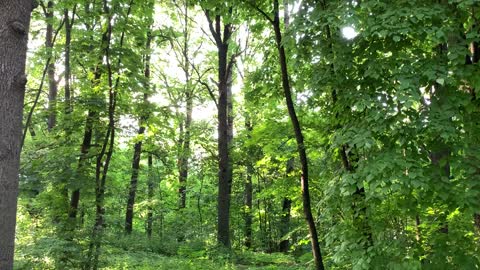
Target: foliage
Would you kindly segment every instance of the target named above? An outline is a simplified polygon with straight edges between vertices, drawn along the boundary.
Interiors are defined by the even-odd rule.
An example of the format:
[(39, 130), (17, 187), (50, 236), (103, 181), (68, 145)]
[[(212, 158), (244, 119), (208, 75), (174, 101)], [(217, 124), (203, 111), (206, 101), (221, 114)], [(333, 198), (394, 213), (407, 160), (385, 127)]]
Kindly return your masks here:
[[(25, 111), (26, 138), (22, 153), (16, 259), (16, 269), (84, 269), (90, 262), (91, 245), (100, 245), (98, 269), (304, 269), (314, 267), (307, 228), (304, 224), (297, 147), (284, 101), (278, 53), (271, 27), (264, 14), (271, 14), (272, 1), (164, 1), (106, 1), (54, 1), (52, 18), (47, 18), (42, 7), (33, 13)], [(283, 12), (287, 4), (289, 19), (281, 22), (293, 93), (309, 159), (311, 201), (326, 269), (478, 269), (480, 265), (480, 140), (479, 79), (480, 41), (478, 3), (472, 0), (358, 1), (284, 1), (279, 5)], [(216, 245), (218, 165), (216, 102), (218, 86), (216, 44), (210, 38), (205, 10), (234, 25), (228, 57), (237, 60), (232, 62), (234, 137), (229, 149), (234, 169), (231, 186), (231, 250)], [(124, 233), (125, 214), (131, 182), (134, 147), (142, 142), (131, 235)], [(57, 126), (47, 130), (50, 80), (43, 74), (50, 56), (56, 68), (57, 100)], [(107, 132), (114, 132), (113, 149), (108, 171), (103, 153)], [(71, 194), (77, 189), (81, 193), (77, 218), (69, 218)], [(52, 23), (57, 38), (52, 48), (44, 46), (46, 23)], [(67, 42), (65, 13), (73, 18), (71, 44)], [(65, 70), (71, 68), (71, 100), (67, 100)], [(104, 197), (99, 196), (99, 176), (105, 172)], [(186, 207), (179, 207), (180, 188), (186, 189)], [(357, 36), (347, 38), (341, 34), (348, 27), (354, 28)], [(251, 246), (246, 246), (249, 216), (251, 223)], [(283, 241), (288, 241), (287, 253), (279, 253)], [(114, 93), (113, 130), (109, 125)], [(145, 75), (149, 57), (152, 75)], [(179, 182), (186, 167), (186, 183)], [(71, 62), (65, 60), (67, 51), (71, 49)], [(90, 128), (91, 142), (84, 145)], [(251, 207), (245, 200), (252, 195)], [(187, 121), (190, 108), (193, 121)], [(104, 223), (97, 227), (99, 215)], [(149, 220), (153, 228), (148, 236)], [(253, 185), (248, 195), (248, 181)], [(45, 9), (48, 1), (40, 1)], [(101, 227), (100, 234), (91, 233)]]

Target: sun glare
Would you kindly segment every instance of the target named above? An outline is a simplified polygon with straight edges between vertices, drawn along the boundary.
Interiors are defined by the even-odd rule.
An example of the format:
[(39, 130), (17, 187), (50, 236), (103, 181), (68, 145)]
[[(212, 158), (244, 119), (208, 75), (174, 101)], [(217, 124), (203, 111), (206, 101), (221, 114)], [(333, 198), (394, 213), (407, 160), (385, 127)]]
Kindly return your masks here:
[(354, 39), (358, 34), (353, 27), (349, 26), (345, 26), (347, 27), (343, 27), (341, 31), (344, 38), (349, 39)]

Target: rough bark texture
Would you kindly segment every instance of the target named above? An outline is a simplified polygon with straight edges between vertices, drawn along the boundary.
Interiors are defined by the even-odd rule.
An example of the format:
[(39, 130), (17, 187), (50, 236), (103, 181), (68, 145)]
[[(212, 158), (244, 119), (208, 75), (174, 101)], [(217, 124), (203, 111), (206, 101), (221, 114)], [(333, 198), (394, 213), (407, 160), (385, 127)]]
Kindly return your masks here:
[(0, 124), (0, 243), (0, 270), (13, 270), (14, 243), (15, 233), (19, 167), (20, 147), (22, 135), (22, 120), (23, 104), (26, 82), (25, 67), (28, 35), (30, 20), (30, 14), (34, 6), (33, 0), (1, 0), (0, 5)]
[(218, 130), (218, 143), (219, 163), (218, 198), (218, 217), (217, 236), (218, 242), (226, 246), (230, 247), (229, 224), (230, 219), (229, 215), (230, 205), (230, 185), (231, 181), (230, 166), (230, 158), (228, 148), (228, 122), (227, 99), (227, 94), (226, 71), (228, 46), (227, 44), (219, 46), (218, 56), (219, 78), (219, 100), (218, 119), (219, 123)]
[(189, 46), (189, 24), (188, 5), (188, 1), (185, 1), (184, 12), (183, 46), (182, 51), (182, 68), (184, 72), (185, 80), (185, 100), (186, 102), (184, 126), (184, 132), (181, 132), (181, 144), (180, 155), (178, 160), (179, 170), (179, 208), (182, 209), (186, 207), (186, 188), (188, 177), (189, 166), (191, 135), (191, 129), (193, 105), (193, 91), (191, 81)]
[[(217, 213), (218, 214), (217, 233), (217, 239), (218, 243), (226, 247), (230, 247), (230, 197), (232, 177), (232, 170), (229, 153), (229, 132), (228, 89), (229, 72), (231, 72), (231, 64), (233, 60), (228, 60), (229, 42), (232, 34), (231, 30), (232, 26), (228, 23), (223, 25), (222, 31), (222, 20), (220, 15), (216, 15), (214, 19), (210, 16), (209, 11), (205, 11), (209, 24), (210, 30), (216, 42), (218, 53), (218, 90), (219, 94), (218, 101), (218, 157), (219, 161)], [(230, 8), (230, 13), (233, 11)]]
[(301, 178), (301, 183), (303, 207), (305, 218), (308, 224), (313, 255), (316, 269), (319, 270), (323, 270), (324, 268), (315, 222), (312, 214), (309, 187), (308, 160), (304, 143), (304, 139), (299, 120), (298, 119), (292, 97), (285, 50), (283, 43), (279, 14), (279, 4), (278, 0), (274, 0), (274, 18), (272, 22), (274, 28), (276, 43), (278, 49), (282, 79), (282, 84), (289, 114), (293, 127), (297, 144), (297, 148), (300, 160), (302, 173)]

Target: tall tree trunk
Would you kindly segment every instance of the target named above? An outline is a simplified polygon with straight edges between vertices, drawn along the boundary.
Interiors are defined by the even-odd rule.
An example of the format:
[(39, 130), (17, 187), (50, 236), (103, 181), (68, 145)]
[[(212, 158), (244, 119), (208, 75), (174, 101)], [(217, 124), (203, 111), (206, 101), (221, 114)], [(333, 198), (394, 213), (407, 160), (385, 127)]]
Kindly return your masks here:
[[(133, 220), (133, 211), (135, 202), (137, 187), (141, 156), (142, 148), (143, 141), (137, 141), (134, 146), (134, 151), (132, 163), (132, 171), (129, 192), (126, 211), (125, 224), (125, 231), (128, 235), (132, 232)], [(146, 51), (145, 60), (144, 75), (146, 82), (144, 90), (143, 101), (143, 105), (141, 110), (140, 115), (138, 134), (139, 136), (143, 136), (145, 129), (146, 122), (148, 118), (148, 107), (149, 103), (148, 100), (150, 89), (150, 76), (151, 72), (150, 65), (151, 55), (150, 51), (151, 47), (151, 41), (152, 39), (150, 31), (147, 34)]]
[(191, 140), (191, 129), (193, 105), (193, 91), (191, 82), (189, 46), (189, 28), (188, 5), (188, 1), (185, 1), (183, 13), (184, 17), (183, 42), (184, 40), (182, 53), (183, 59), (182, 68), (184, 72), (185, 80), (185, 96), (186, 106), (184, 127), (184, 131), (181, 135), (181, 146), (179, 161), (179, 208), (182, 209), (186, 207), (186, 188), (188, 177), (190, 152), (191, 152), (190, 146)]
[[(103, 0), (103, 14), (107, 17), (106, 30), (104, 35), (105, 39), (105, 62), (108, 78), (108, 127), (103, 139), (103, 143), (100, 152), (96, 157), (95, 184), (96, 182), (95, 195), (95, 204), (96, 208), (95, 217), (95, 222), (92, 231), (88, 253), (86, 269), (96, 270), (98, 266), (101, 244), (101, 240), (103, 232), (105, 210), (104, 206), (105, 194), (105, 185), (111, 159), (113, 152), (115, 136), (115, 115), (117, 98), (116, 87), (118, 84), (119, 77), (117, 77), (117, 82), (115, 87), (113, 83), (113, 73), (112, 71), (110, 49), (112, 37), (112, 15), (107, 0)], [(120, 43), (123, 44), (123, 35)]]
[(289, 114), (293, 127), (297, 144), (297, 149), (300, 160), (302, 173), (301, 178), (302, 197), (304, 214), (309, 228), (310, 238), (315, 265), (317, 270), (323, 270), (324, 268), (323, 261), (319, 244), (315, 221), (312, 214), (309, 188), (308, 159), (306, 152), (302, 130), (296, 113), (292, 97), (285, 50), (283, 43), (279, 14), (279, 4), (278, 0), (273, 0), (274, 10), (274, 18), (272, 22), (275, 34), (276, 44), (278, 48), (282, 80), (282, 84)]
[(227, 94), (226, 71), (227, 59), (228, 45), (220, 45), (218, 53), (219, 79), (219, 99), (218, 103), (219, 107), (218, 112), (218, 142), (219, 164), (218, 202), (218, 215), (217, 238), (218, 242), (228, 247), (230, 246), (230, 232), (229, 228), (230, 218), (230, 185), (231, 181), (230, 168), (230, 157), (228, 149), (228, 125)]
[(20, 153), (20, 147), (22, 135), (22, 122), (24, 94), (27, 81), (25, 71), (26, 54), (31, 10), (35, 8), (33, 0), (2, 0), (0, 4), (0, 97), (0, 122), (2, 126), (0, 130), (0, 270), (13, 270), (14, 247), (18, 185)]
[(72, 17), (70, 18), (68, 9), (64, 9), (65, 33), (65, 39), (64, 52), (65, 56), (64, 58), (65, 80), (64, 92), (65, 106), (65, 113), (68, 114), (73, 111), (71, 99), (72, 98), (71, 87), (71, 67), (70, 63), (71, 47), (71, 37), (74, 20), (77, 6), (75, 5), (72, 13)]
[(56, 110), (58, 87), (55, 78), (56, 69), (55, 64), (55, 60), (53, 54), (53, 36), (54, 32), (53, 25), (54, 14), (53, 9), (54, 5), (53, 1), (48, 1), (47, 5), (46, 16), (47, 23), (46, 38), (46, 47), (48, 51), (49, 56), (52, 60), (50, 62), (48, 66), (49, 95), (48, 96), (48, 121), (47, 126), (49, 131), (55, 127), (57, 115)]
[[(219, 95), (217, 105), (218, 103), (218, 157), (219, 161), (218, 186), (217, 212), (218, 216), (217, 225), (217, 242), (225, 247), (230, 248), (230, 197), (232, 177), (232, 170), (229, 152), (229, 136), (228, 85), (229, 73), (233, 64), (233, 59), (229, 60), (228, 58), (229, 44), (232, 32), (232, 25), (228, 23), (224, 23), (222, 32), (222, 19), (220, 15), (215, 15), (214, 22), (207, 9), (205, 12), (209, 25), (210, 30), (215, 40), (218, 51), (218, 87)], [(228, 12), (232, 14), (233, 10), (231, 7)]]
[[(96, 108), (89, 108), (88, 111), (85, 122), (85, 126), (83, 138), (81, 146), (81, 153), (79, 158), (77, 170), (79, 177), (76, 177), (80, 180), (83, 180), (85, 174), (84, 172), (86, 163), (91, 146), (93, 137), (94, 125), (98, 118), (98, 113)], [(108, 47), (109, 39), (108, 33), (106, 30), (102, 35), (101, 48), (103, 48), (102, 53), (99, 55), (97, 64), (94, 70), (94, 77), (92, 81), (92, 88), (96, 87), (100, 82), (102, 75), (101, 63), (103, 62), (103, 59), (106, 54), (106, 48)], [(71, 195), (70, 203), (69, 216), (73, 221), (75, 220), (77, 215), (80, 198), (80, 189), (81, 183), (75, 183), (75, 187)], [(99, 96), (96, 97), (100, 98)]]

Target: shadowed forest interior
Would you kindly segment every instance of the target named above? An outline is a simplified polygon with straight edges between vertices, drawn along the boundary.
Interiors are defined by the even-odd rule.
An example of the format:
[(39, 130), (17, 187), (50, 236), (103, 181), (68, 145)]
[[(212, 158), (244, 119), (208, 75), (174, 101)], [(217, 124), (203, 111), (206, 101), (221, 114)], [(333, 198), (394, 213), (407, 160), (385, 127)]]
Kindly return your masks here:
[(342, 270), (480, 269), (480, 98), (480, 1), (473, 0), (116, 0), (6, 0), (0, 4), (0, 198), (0, 269), (289, 269)]

